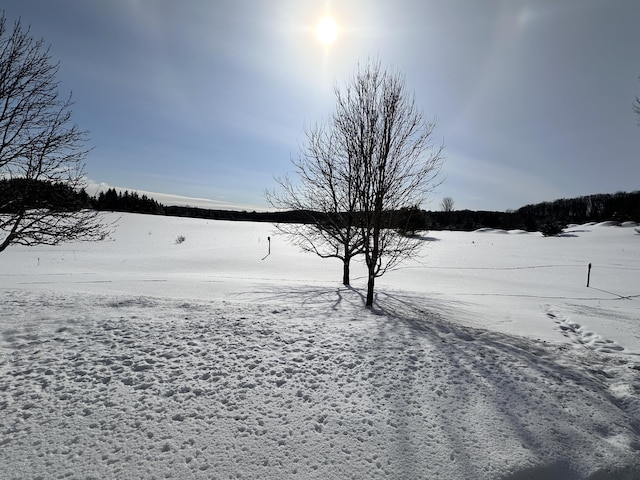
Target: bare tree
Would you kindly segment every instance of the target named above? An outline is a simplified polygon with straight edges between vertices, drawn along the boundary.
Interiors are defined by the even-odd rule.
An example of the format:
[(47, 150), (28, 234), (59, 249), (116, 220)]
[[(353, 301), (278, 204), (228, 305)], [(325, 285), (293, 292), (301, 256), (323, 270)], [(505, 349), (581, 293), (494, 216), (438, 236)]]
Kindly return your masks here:
[(24, 32), (19, 19), (10, 30), (3, 12), (0, 18), (0, 179), (7, 180), (21, 179), (22, 190), (13, 192), (10, 200), (0, 206), (0, 252), (13, 244), (30, 245), (45, 244), (52, 245), (71, 240), (96, 240), (104, 238), (108, 233), (108, 227), (101, 223), (98, 212), (82, 209), (62, 208), (56, 205), (40, 205), (34, 209), (31, 201), (40, 182), (63, 183), (74, 189), (82, 189), (84, 185), (84, 160), (88, 152), (84, 146), (88, 135), (71, 122), (71, 96), (64, 100), (59, 97), (56, 77), (59, 65), (53, 62), (42, 40), (34, 41), (27, 28)]
[(421, 243), (420, 239), (402, 234), (402, 225), (407, 223), (407, 212), (419, 211), (418, 206), (425, 202), (427, 195), (436, 185), (436, 178), (442, 164), (442, 147), (434, 148), (431, 139), (435, 124), (425, 121), (414, 100), (406, 91), (403, 75), (381, 71), (379, 62), (370, 62), (347, 83), (344, 90), (335, 89), (337, 104), (335, 112), (327, 123), (306, 130), (307, 143), (298, 159), (293, 162), (300, 182), (295, 183), (288, 177), (277, 179), (281, 192), (266, 193), (270, 203), (277, 208), (304, 212), (307, 217), (306, 224), (279, 224), (278, 228), (302, 248), (324, 257), (340, 258), (344, 264), (343, 283), (348, 284), (349, 262), (356, 255), (363, 254), (368, 271), (366, 306), (373, 306), (375, 279), (415, 254)]
[(333, 121), (336, 137), (342, 142), (338, 149), (359, 174), (354, 176), (360, 229), (368, 275), (366, 306), (373, 306), (375, 279), (415, 254), (421, 243), (420, 239), (404, 236), (392, 228), (394, 213), (406, 208), (424, 203), (429, 193), (437, 184), (436, 180), (443, 160), (442, 147), (434, 147), (432, 140), (435, 123), (424, 119), (422, 112), (416, 106), (414, 96), (407, 92), (403, 75), (381, 70), (380, 63), (370, 61), (347, 82), (344, 91), (336, 90), (337, 106)]
[(452, 197), (444, 197), (440, 203), (441, 211), (446, 212), (450, 212), (454, 211), (454, 207), (455, 203)]
[(351, 259), (362, 252), (362, 243), (359, 233), (356, 214), (357, 200), (354, 190), (356, 171), (339, 149), (335, 137), (336, 132), (318, 124), (305, 130), (307, 141), (298, 159), (293, 162), (299, 182), (295, 183), (287, 176), (276, 179), (281, 191), (266, 192), (266, 197), (270, 204), (279, 209), (301, 211), (306, 217), (305, 223), (281, 223), (276, 225), (277, 229), (303, 250), (314, 253), (323, 258), (337, 258), (343, 262), (343, 285), (350, 285), (350, 265)]

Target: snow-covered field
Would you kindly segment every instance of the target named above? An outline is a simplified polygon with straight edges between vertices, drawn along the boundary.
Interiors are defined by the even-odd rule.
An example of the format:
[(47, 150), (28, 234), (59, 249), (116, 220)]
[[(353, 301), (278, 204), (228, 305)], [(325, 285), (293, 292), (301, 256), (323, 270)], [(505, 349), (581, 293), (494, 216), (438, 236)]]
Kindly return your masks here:
[[(221, 222), (110, 213), (109, 219), (120, 218), (112, 242), (34, 248), (12, 247), (0, 255), (0, 478), (41, 479), (167, 478), (394, 479), (606, 480), (640, 479), (640, 237), (631, 226), (577, 225), (556, 239), (523, 232), (428, 232), (421, 257), (378, 280), (375, 310), (363, 308), (364, 268), (354, 264), (351, 289), (341, 285), (341, 263), (300, 253), (275, 234), (270, 224)], [(587, 264), (592, 264), (590, 289), (586, 287)]]

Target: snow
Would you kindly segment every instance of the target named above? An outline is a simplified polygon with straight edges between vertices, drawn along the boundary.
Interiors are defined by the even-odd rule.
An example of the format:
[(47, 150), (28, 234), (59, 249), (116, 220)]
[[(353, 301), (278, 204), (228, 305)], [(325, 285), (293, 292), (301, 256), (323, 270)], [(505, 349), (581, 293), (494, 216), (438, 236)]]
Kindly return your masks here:
[[(301, 253), (278, 237), (270, 224), (108, 214), (119, 223), (112, 241), (36, 248), (11, 247), (1, 254), (0, 291), (0, 478), (101, 478), (502, 479), (640, 479), (640, 238), (632, 224), (577, 224), (557, 238), (519, 231), (428, 232), (420, 257), (378, 279), (375, 309), (364, 309), (365, 268), (353, 264), (352, 287), (341, 286), (341, 263)], [(592, 266), (589, 289), (585, 286), (589, 262)]]

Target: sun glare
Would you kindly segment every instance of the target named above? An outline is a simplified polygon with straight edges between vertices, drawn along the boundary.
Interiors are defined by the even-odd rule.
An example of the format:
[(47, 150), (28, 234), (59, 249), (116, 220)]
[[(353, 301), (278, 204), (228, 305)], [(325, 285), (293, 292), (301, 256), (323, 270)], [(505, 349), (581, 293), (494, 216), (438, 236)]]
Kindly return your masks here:
[(328, 45), (334, 42), (337, 36), (338, 32), (338, 26), (336, 22), (332, 17), (327, 16), (320, 19), (316, 25), (316, 36), (319, 41), (324, 44)]

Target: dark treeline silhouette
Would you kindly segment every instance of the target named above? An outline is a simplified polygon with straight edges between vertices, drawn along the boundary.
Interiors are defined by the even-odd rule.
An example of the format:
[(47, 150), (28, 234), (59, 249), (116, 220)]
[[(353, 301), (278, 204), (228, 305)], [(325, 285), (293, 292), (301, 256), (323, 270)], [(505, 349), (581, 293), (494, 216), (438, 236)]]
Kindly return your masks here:
[(92, 207), (90, 197), (84, 190), (78, 191), (65, 183), (21, 178), (0, 179), (0, 213), (7, 213), (16, 214), (23, 210), (44, 209), (54, 211), (76, 211)]
[(503, 212), (475, 211), (466, 210), (446, 212), (425, 212), (427, 229), (438, 230), (459, 230), (470, 231), (480, 228), (491, 228), (508, 230), (519, 229), (530, 231), (552, 231), (556, 228), (561, 228), (569, 224), (581, 224), (589, 222), (614, 221), (622, 222), (627, 221), (640, 222), (640, 190), (631, 193), (621, 192), (613, 194), (598, 194), (568, 199), (563, 199), (524, 206), (514, 211)]
[(91, 206), (97, 210), (115, 211), (161, 215), (165, 214), (164, 206), (155, 200), (144, 195), (140, 196), (135, 192), (116, 192), (116, 189), (111, 188), (105, 192), (101, 192), (95, 197), (91, 199)]
[(640, 191), (628, 192), (618, 192), (614, 194), (598, 194), (568, 199), (561, 199), (550, 202), (545, 202), (533, 205), (526, 205), (515, 212), (524, 218), (525, 222), (531, 223), (537, 220), (579, 224), (594, 221), (616, 221), (620, 222), (629, 221), (640, 222)]
[[(471, 231), (481, 228), (490, 228), (508, 230), (519, 229), (529, 231), (552, 231), (570, 224), (578, 224), (613, 220), (618, 222), (631, 221), (640, 222), (640, 191), (629, 193), (599, 194), (569, 199), (563, 199), (524, 206), (517, 210), (504, 212), (463, 210), (447, 211), (426, 211), (413, 207), (386, 213), (384, 222), (386, 227), (397, 229), (409, 235), (422, 230), (446, 230)], [(221, 220), (277, 222), (284, 223), (311, 223), (322, 215), (317, 212), (311, 213), (302, 211), (264, 212), (255, 212), (201, 209), (203, 208), (164, 206), (164, 214), (173, 216), (194, 217)]]
[[(631, 221), (640, 222), (640, 190), (631, 193), (599, 194), (527, 205), (514, 211), (503, 212), (463, 210), (447, 211), (425, 211), (415, 207), (407, 208), (394, 212), (387, 212), (384, 223), (387, 228), (394, 228), (405, 234), (411, 234), (423, 230), (447, 230), (472, 231), (481, 228), (489, 228), (509, 230), (518, 229), (530, 231), (550, 231), (571, 224), (606, 221)], [(117, 192), (113, 187), (91, 198), (84, 190), (76, 190), (63, 183), (16, 178), (12, 179), (0, 179), (0, 213), (15, 213), (18, 208), (70, 211), (89, 209), (220, 220), (283, 223), (309, 223), (318, 218), (318, 214), (302, 211), (275, 211), (269, 212), (218, 210), (184, 206), (165, 206), (153, 199), (135, 192)]]
[(267, 212), (256, 212), (208, 209), (186, 206), (165, 206), (164, 211), (167, 216), (189, 217), (216, 220), (245, 221), (283, 223), (305, 223), (309, 222), (309, 214), (303, 211)]
[[(509, 230), (516, 229), (525, 229), (523, 219), (517, 213), (511, 212), (475, 211), (467, 210), (446, 211), (432, 211), (424, 212), (425, 218), (425, 230), (443, 230), (472, 231), (481, 228), (489, 228)], [(535, 230), (534, 226), (531, 230)]]

